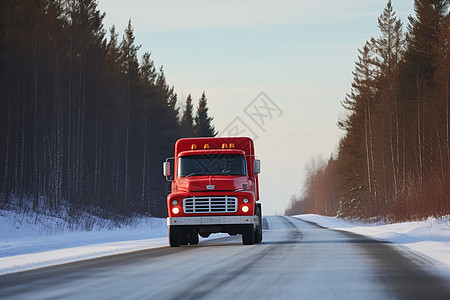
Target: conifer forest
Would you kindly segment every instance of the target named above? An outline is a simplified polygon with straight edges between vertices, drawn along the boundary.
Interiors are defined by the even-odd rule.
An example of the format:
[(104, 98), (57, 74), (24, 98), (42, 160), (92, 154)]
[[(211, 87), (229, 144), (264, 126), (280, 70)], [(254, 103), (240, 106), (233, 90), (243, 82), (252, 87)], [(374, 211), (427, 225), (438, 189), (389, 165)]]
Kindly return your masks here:
[(450, 110), (449, 106), (450, 60), (450, 31), (449, 0), (414, 0), (414, 15), (409, 16), (406, 26), (397, 16), (390, 0), (378, 18), (379, 36), (370, 38), (359, 50), (350, 91), (341, 102), (347, 113), (337, 121), (344, 134), (338, 145), (338, 153), (327, 160), (313, 158), (306, 166), (306, 179), (302, 195), (291, 198), (291, 206), (286, 210), (286, 214), (313, 213), (366, 220), (381, 219), (392, 221), (416, 220), (432, 216), (450, 215)]
[(162, 162), (173, 154), (174, 142), (181, 136), (212, 136), (216, 134), (208, 114), (207, 99), (203, 92), (194, 116), (192, 96), (188, 97), (189, 108), (184, 110), (173, 88), (166, 80), (163, 68), (155, 66), (149, 51), (138, 57), (140, 46), (136, 43), (131, 20), (123, 31), (113, 27), (106, 30), (103, 26), (104, 13), (98, 11), (98, 0), (1, 0), (0, 19), (0, 184), (0, 201), (5, 205), (11, 202), (19, 205), (29, 203), (31, 207), (57, 210), (61, 205), (69, 203), (74, 209), (106, 211), (122, 215), (142, 214), (166, 216), (166, 197), (169, 185), (161, 173)]

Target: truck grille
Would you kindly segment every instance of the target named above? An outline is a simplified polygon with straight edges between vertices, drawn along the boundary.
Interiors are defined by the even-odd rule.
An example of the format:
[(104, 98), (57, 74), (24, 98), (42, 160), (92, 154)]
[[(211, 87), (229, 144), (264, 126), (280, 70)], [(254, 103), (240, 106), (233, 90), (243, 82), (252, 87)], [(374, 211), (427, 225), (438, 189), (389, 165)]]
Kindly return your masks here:
[(193, 196), (192, 198), (183, 198), (183, 205), (184, 213), (231, 213), (237, 211), (238, 201), (237, 197), (221, 196)]

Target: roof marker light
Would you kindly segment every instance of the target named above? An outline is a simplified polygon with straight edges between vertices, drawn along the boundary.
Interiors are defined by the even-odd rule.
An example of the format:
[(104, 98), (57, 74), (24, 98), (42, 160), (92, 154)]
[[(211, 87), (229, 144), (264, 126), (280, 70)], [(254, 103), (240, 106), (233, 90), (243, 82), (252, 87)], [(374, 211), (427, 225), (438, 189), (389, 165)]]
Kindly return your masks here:
[(196, 144), (192, 144), (191, 146), (191, 150), (196, 150), (197, 148)]
[(209, 144), (205, 144), (204, 147), (204, 149), (209, 149), (210, 148)]
[(225, 143), (222, 144), (222, 149), (227, 149), (228, 147), (229, 146)]
[(234, 143), (230, 143), (229, 146), (230, 149), (234, 149), (235, 147)]

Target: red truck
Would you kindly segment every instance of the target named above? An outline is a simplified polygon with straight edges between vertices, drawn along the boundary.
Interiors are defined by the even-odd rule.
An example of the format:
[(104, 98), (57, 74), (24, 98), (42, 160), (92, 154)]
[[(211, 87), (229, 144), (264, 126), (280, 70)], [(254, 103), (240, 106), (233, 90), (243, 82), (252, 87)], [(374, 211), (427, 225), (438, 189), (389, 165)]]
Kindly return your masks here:
[[(254, 144), (251, 138), (245, 137), (212, 137), (210, 138), (187, 138), (179, 139), (175, 145), (175, 157), (166, 159), (163, 165), (163, 173), (171, 183), (171, 192), (167, 197), (169, 241), (171, 247), (190, 244), (199, 244), (199, 235), (206, 238), (212, 233), (224, 232), (231, 235), (242, 234), (242, 242), (246, 245), (262, 242), (262, 210), (259, 202), (258, 177), (260, 170), (260, 161), (255, 158)], [(173, 174), (171, 171), (173, 165)]]

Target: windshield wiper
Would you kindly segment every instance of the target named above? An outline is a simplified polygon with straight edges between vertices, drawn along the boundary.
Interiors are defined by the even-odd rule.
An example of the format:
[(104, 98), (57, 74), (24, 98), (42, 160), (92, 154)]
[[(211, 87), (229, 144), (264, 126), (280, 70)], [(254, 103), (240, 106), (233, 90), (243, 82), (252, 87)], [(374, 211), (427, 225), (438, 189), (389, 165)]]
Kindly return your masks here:
[(185, 176), (185, 177), (196, 176), (208, 175), (203, 173), (198, 172), (194, 172), (192, 173), (191, 173)]

